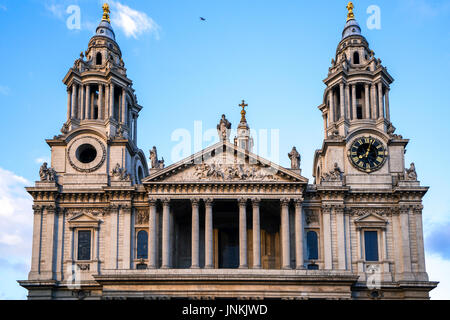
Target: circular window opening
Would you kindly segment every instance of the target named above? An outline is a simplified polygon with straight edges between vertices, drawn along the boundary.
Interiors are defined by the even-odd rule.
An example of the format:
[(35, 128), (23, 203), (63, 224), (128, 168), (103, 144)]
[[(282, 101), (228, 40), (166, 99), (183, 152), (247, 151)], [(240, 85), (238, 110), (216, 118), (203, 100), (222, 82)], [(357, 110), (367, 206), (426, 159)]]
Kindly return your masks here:
[(91, 162), (95, 159), (97, 155), (97, 151), (96, 150), (92, 145), (88, 144), (83, 144), (77, 149), (76, 154), (76, 158), (81, 162), (86, 164)]

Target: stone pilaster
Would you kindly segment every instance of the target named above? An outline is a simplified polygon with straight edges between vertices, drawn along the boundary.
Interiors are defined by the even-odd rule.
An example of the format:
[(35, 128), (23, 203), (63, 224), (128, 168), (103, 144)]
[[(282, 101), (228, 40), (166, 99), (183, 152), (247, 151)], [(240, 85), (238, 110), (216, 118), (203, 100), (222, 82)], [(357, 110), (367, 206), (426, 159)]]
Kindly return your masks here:
[(131, 267), (131, 211), (131, 207), (128, 205), (122, 205), (120, 209), (121, 211), (121, 215), (123, 220), (123, 224), (121, 225), (122, 229), (123, 237), (123, 252), (122, 269), (130, 269)]
[(302, 209), (303, 199), (299, 198), (294, 200), (295, 208), (295, 242), (296, 264), (296, 269), (304, 269), (304, 264), (303, 241), (303, 214)]
[(110, 248), (109, 263), (109, 269), (118, 269), (119, 265), (118, 264), (118, 249), (119, 241), (118, 237), (119, 219), (119, 206), (114, 204), (109, 206), (109, 218), (110, 228), (109, 226), (110, 233), (109, 250)]
[(56, 244), (55, 241), (55, 215), (56, 207), (53, 205), (45, 205), (44, 208), (45, 235), (43, 235), (42, 256), (43, 261), (42, 272), (42, 277), (45, 279), (54, 279), (54, 264)]
[(332, 207), (332, 211), (333, 210), (336, 217), (336, 231), (337, 245), (338, 267), (341, 270), (347, 270), (347, 260), (346, 235), (345, 224), (344, 205), (337, 205)]
[(322, 229), (323, 237), (324, 245), (323, 243), (324, 257), (324, 269), (331, 270), (332, 268), (332, 249), (331, 226), (331, 205), (322, 205)]
[(40, 205), (33, 205), (32, 209), (34, 213), (33, 220), (33, 241), (32, 250), (31, 269), (28, 278), (31, 280), (37, 279), (41, 271), (41, 264), (40, 260), (42, 245), (42, 229), (43, 207)]

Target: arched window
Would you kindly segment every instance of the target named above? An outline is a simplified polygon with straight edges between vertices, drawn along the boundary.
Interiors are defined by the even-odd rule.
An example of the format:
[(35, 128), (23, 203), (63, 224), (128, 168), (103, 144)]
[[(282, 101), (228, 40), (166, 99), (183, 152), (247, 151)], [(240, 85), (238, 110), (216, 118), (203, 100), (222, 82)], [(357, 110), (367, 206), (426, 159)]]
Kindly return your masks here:
[(307, 254), (308, 260), (317, 260), (318, 258), (318, 237), (316, 232), (314, 231), (308, 231), (307, 234)]
[(148, 235), (147, 231), (143, 230), (142, 230), (137, 233), (137, 259), (147, 259), (148, 257)]
[(102, 63), (102, 55), (99, 51), (96, 56), (96, 65), (101, 65)]
[(353, 57), (353, 63), (356, 64), (360, 64), (360, 57), (358, 52), (354, 52)]

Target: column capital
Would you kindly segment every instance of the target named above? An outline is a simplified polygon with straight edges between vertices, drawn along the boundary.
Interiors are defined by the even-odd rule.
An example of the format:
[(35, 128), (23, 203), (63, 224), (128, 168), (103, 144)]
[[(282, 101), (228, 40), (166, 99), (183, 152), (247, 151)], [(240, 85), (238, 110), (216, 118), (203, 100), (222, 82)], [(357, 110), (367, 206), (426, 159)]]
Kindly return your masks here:
[(151, 196), (150, 197), (149, 195), (148, 200), (150, 206), (155, 206), (157, 202), (158, 199)]
[(55, 206), (56, 205), (46, 205), (44, 208), (46, 212), (46, 213), (50, 213), (54, 214), (57, 209)]
[(161, 200), (164, 206), (168, 206), (170, 203), (170, 198), (169, 198), (165, 197), (167, 198), (162, 198)]
[(32, 208), (34, 212), (34, 214), (37, 214), (42, 212), (43, 206), (41, 205), (33, 205)]
[(212, 207), (214, 202), (214, 199), (212, 198), (208, 198), (204, 199), (205, 206), (208, 207)]
[(195, 207), (193, 206), (198, 207), (199, 205), (200, 199), (198, 198), (193, 198), (191, 199), (190, 200), (193, 207)]
[(239, 206), (246, 206), (247, 202), (247, 198), (244, 198), (242, 197), (238, 199)]
[(253, 206), (259, 206), (261, 201), (261, 199), (257, 197), (256, 198), (252, 198), (251, 201)]
[(280, 201), (281, 206), (288, 206), (290, 202), (290, 199), (285, 197), (286, 198), (281, 198)]
[(300, 197), (293, 199), (295, 206), (302, 206), (304, 199), (303, 197)]

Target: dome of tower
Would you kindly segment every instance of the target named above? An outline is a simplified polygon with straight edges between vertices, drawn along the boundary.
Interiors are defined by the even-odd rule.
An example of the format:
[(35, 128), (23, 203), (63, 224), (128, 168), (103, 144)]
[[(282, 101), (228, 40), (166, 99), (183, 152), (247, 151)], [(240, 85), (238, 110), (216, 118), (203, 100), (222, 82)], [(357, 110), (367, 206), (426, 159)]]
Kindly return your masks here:
[(344, 28), (342, 35), (342, 39), (344, 39), (350, 36), (357, 35), (361, 36), (361, 29), (358, 23), (355, 19), (352, 19), (348, 20)]
[(113, 30), (109, 22), (105, 20), (102, 20), (96, 30), (96, 35), (99, 36), (104, 36), (109, 38), (115, 41), (115, 35)]

